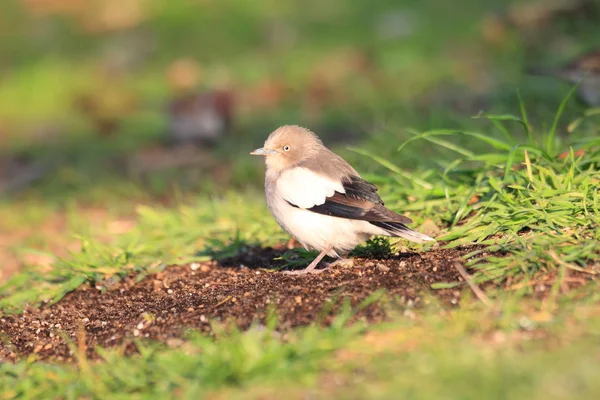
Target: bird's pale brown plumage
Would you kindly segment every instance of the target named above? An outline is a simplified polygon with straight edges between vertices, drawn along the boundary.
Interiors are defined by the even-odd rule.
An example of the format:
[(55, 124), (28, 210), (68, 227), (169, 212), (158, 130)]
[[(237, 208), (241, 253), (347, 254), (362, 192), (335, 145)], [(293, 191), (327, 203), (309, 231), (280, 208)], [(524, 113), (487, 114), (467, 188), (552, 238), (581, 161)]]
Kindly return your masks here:
[(250, 154), (265, 155), (267, 168), (265, 184), (267, 203), (277, 222), (307, 248), (318, 250), (322, 253), (307, 268), (307, 272), (313, 271), (316, 265), (324, 255), (337, 256), (344, 254), (373, 235), (399, 236), (417, 242), (433, 240), (427, 236), (413, 231), (406, 226), (411, 220), (386, 208), (383, 201), (377, 193), (377, 187), (361, 178), (357, 171), (339, 156), (326, 148), (315, 134), (304, 128), (297, 126), (283, 126), (272, 133), (266, 141), (264, 147)]

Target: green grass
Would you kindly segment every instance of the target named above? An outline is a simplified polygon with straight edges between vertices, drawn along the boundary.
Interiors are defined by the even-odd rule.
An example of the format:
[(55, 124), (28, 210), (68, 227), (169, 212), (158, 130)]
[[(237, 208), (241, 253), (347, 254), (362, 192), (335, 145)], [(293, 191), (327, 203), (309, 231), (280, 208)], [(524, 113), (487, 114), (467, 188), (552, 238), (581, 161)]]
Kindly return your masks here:
[[(454, 151), (461, 157), (446, 165), (442, 173), (420, 185), (437, 188), (438, 195), (421, 191), (411, 195), (416, 198), (407, 209), (437, 209), (441, 220), (450, 226), (449, 232), (438, 239), (450, 242), (450, 246), (475, 243), (489, 245), (482, 252), (507, 251), (512, 255), (492, 260), (477, 259), (469, 263), (477, 272), (474, 278), (481, 282), (489, 280), (500, 282), (515, 275), (522, 279), (531, 279), (540, 271), (548, 271), (557, 267), (595, 274), (600, 272), (587, 268), (600, 260), (600, 199), (598, 166), (600, 161), (600, 140), (592, 139), (572, 146), (563, 139), (559, 140), (555, 134), (562, 106), (550, 130), (540, 135), (533, 133), (524, 111), (521, 117), (505, 116), (488, 116), (504, 134), (504, 140), (474, 132), (454, 131), (434, 131), (418, 134), (404, 143), (400, 150), (416, 139), (426, 140)], [(474, 152), (439, 138), (449, 135), (466, 135), (489, 145), (491, 152)], [(528, 141), (523, 143), (516, 140), (502, 124), (503, 120), (517, 121), (527, 131)], [(575, 158), (574, 149), (586, 152), (581, 156)], [(559, 156), (562, 151), (564, 158)]]

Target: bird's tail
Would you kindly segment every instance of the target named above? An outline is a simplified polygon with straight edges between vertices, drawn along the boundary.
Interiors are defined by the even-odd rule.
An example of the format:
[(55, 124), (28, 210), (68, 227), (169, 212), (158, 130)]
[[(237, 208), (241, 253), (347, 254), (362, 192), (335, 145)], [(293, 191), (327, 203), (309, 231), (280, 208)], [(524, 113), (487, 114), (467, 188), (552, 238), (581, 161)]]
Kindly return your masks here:
[(432, 241), (436, 240), (428, 236), (415, 231), (409, 228), (405, 225), (401, 223), (397, 222), (375, 222), (371, 221), (370, 223), (386, 231), (390, 236), (401, 237), (408, 240), (418, 243), (422, 243)]

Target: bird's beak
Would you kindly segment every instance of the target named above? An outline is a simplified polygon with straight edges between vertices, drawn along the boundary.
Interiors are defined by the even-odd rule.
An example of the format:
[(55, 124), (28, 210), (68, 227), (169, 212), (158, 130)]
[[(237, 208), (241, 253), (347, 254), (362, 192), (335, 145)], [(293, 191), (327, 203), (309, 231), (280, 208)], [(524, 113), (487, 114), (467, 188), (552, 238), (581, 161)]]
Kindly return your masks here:
[(251, 152), (250, 155), (254, 155), (265, 156), (277, 154), (277, 151), (273, 150), (266, 149), (262, 148), (260, 148)]

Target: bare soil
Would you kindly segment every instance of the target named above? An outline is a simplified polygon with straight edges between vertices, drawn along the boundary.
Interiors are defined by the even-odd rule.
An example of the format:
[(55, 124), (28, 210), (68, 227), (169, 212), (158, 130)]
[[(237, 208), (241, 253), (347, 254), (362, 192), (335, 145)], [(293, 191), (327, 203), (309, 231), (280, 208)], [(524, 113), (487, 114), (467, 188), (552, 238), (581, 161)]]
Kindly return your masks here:
[[(283, 330), (315, 322), (329, 324), (345, 300), (356, 306), (378, 289), (383, 289), (401, 303), (419, 304), (424, 294), (432, 293), (448, 305), (458, 304), (460, 289), (431, 290), (431, 284), (438, 282), (456, 282), (462, 280), (452, 263), (474, 248), (439, 249), (421, 253), (405, 253), (385, 260), (354, 259), (352, 266), (335, 265), (319, 274), (290, 275), (274, 270), (262, 269), (276, 267), (274, 259), (282, 254), (283, 250), (253, 248), (236, 257), (221, 261), (170, 267), (139, 282), (132, 276), (112, 284), (104, 294), (95, 285), (87, 284), (66, 296), (56, 304), (45, 307), (25, 310), (24, 314), (0, 316), (0, 360), (14, 361), (36, 353), (38, 359), (58, 361), (74, 361), (73, 346), (83, 347), (89, 358), (98, 358), (93, 347), (121, 347), (125, 353), (136, 352), (134, 341), (141, 338), (158, 340), (169, 345), (178, 344), (189, 328), (211, 334), (211, 321), (233, 321), (244, 330), (254, 322), (264, 322), (269, 308), (274, 308), (279, 318), (279, 329)], [(359, 311), (355, 318), (377, 323), (385, 318), (389, 305), (375, 303)], [(68, 341), (75, 344), (69, 348)]]

